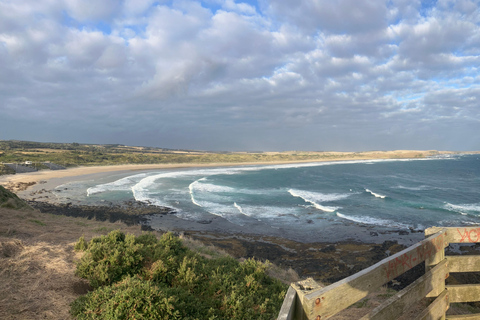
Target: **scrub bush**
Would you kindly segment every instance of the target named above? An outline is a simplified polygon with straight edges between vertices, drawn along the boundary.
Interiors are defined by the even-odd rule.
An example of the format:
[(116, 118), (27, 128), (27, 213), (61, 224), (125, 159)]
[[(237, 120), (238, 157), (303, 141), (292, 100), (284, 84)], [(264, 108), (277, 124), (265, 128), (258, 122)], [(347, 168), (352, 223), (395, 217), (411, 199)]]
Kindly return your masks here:
[(77, 267), (77, 274), (89, 280), (96, 290), (76, 300), (72, 305), (71, 313), (79, 319), (249, 319), (274, 319), (277, 315), (282, 303), (287, 287), (278, 280), (271, 278), (266, 274), (267, 264), (250, 259), (241, 263), (230, 257), (223, 257), (215, 259), (207, 259), (184, 247), (181, 240), (169, 233), (165, 234), (158, 241), (153, 234), (146, 234), (136, 238), (132, 235), (125, 235), (117, 230), (108, 235), (91, 240), (86, 247), (85, 253)]
[(121, 281), (110, 286), (103, 286), (74, 301), (71, 307), (71, 314), (79, 319), (180, 319), (179, 312), (174, 310), (175, 298), (172, 296), (168, 297), (164, 291), (160, 290), (151, 282), (132, 277), (127, 277)]
[[(109, 285), (120, 280), (124, 277), (130, 275), (134, 275), (140, 270), (143, 257), (140, 251), (144, 245), (135, 243), (135, 237), (132, 235), (126, 235), (117, 230), (99, 238), (94, 238), (89, 242), (85, 253), (77, 265), (76, 275), (89, 280), (91, 286), (95, 288), (104, 285)], [(81, 239), (80, 241), (76, 244), (81, 244)], [(81, 245), (76, 246), (81, 248)]]

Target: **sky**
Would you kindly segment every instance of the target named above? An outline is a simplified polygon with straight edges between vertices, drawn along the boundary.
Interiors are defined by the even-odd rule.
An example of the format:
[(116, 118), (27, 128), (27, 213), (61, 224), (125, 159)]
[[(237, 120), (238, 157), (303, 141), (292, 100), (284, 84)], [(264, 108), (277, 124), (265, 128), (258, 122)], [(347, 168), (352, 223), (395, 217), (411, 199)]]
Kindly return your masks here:
[(15, 140), (116, 144), (216, 151), (351, 151), (417, 149), (453, 150), (457, 151), (480, 150), (480, 1), (352, 0), (207, 0), (203, 1), (107, 0), (0, 0), (0, 140)]

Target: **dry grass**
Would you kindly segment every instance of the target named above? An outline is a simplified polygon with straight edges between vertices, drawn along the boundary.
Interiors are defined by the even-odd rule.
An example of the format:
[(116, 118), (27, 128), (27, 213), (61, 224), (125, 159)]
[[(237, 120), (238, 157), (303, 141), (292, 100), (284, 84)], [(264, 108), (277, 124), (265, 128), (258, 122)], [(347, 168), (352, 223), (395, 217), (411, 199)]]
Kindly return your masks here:
[(87, 282), (75, 276), (75, 261), (79, 258), (73, 250), (73, 246), (80, 236), (85, 235), (86, 240), (105, 234), (115, 229), (120, 229), (127, 233), (141, 234), (140, 227), (129, 227), (122, 223), (112, 223), (45, 214), (33, 211), (29, 212), (4, 209), (0, 209), (0, 218), (2, 222), (0, 226), (0, 319), (70, 319), (69, 310), (69, 304), (89, 289)]

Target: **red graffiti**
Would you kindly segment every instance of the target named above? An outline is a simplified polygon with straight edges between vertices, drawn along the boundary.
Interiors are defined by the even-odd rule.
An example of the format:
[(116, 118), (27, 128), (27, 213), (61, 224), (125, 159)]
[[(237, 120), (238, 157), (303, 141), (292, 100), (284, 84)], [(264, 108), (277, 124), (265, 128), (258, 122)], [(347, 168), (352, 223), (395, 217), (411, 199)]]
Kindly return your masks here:
[(419, 246), (414, 250), (408, 251), (398, 257), (391, 259), (383, 265), (384, 270), (386, 274), (387, 280), (389, 281), (395, 278), (414, 267), (420, 263), (428, 259), (433, 257), (436, 253), (444, 249), (444, 235), (442, 234), (437, 237)]
[(460, 234), (461, 240), (460, 238), (460, 243), (464, 242), (468, 242), (473, 243), (480, 242), (480, 228), (464, 228), (463, 233), (460, 228), (457, 228), (457, 232)]

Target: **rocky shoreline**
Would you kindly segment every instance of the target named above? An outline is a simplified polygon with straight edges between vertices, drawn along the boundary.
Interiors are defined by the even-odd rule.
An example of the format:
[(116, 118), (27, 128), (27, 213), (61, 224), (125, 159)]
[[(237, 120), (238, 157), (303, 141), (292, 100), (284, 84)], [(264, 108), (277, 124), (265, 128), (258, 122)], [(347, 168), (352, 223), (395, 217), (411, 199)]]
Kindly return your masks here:
[(69, 203), (64, 204), (41, 201), (26, 201), (29, 205), (43, 213), (48, 213), (58, 215), (62, 215), (74, 217), (81, 217), (89, 219), (94, 219), (100, 221), (107, 221), (112, 222), (121, 221), (130, 226), (133, 225), (142, 225), (142, 230), (151, 231), (154, 230), (147, 225), (147, 216), (154, 215), (163, 215), (176, 213), (172, 209), (164, 207), (160, 207), (137, 201), (127, 201), (120, 204), (112, 204), (100, 206), (88, 205), (81, 205)]
[[(354, 241), (305, 243), (297, 241), (276, 237), (242, 233), (193, 230), (177, 230), (171, 230), (178, 235), (186, 236), (199, 241), (206, 245), (212, 245), (225, 251), (236, 258), (255, 258), (263, 261), (267, 260), (285, 269), (291, 268), (302, 278), (311, 277), (324, 284), (335, 282), (364, 269), (385, 258), (402, 250), (407, 247), (390, 240), (380, 243), (363, 243)], [(135, 201), (129, 201), (118, 204), (111, 204), (99, 206), (71, 204), (72, 203), (62, 204), (39, 201), (28, 201), (29, 205), (43, 213), (93, 219), (112, 222), (121, 221), (128, 225), (141, 225), (143, 231), (154, 231), (148, 224), (149, 218), (153, 216), (161, 216), (174, 215), (175, 211), (169, 208), (154, 206), (147, 203)], [(423, 273), (423, 265), (390, 284), (395, 288), (403, 288)]]

